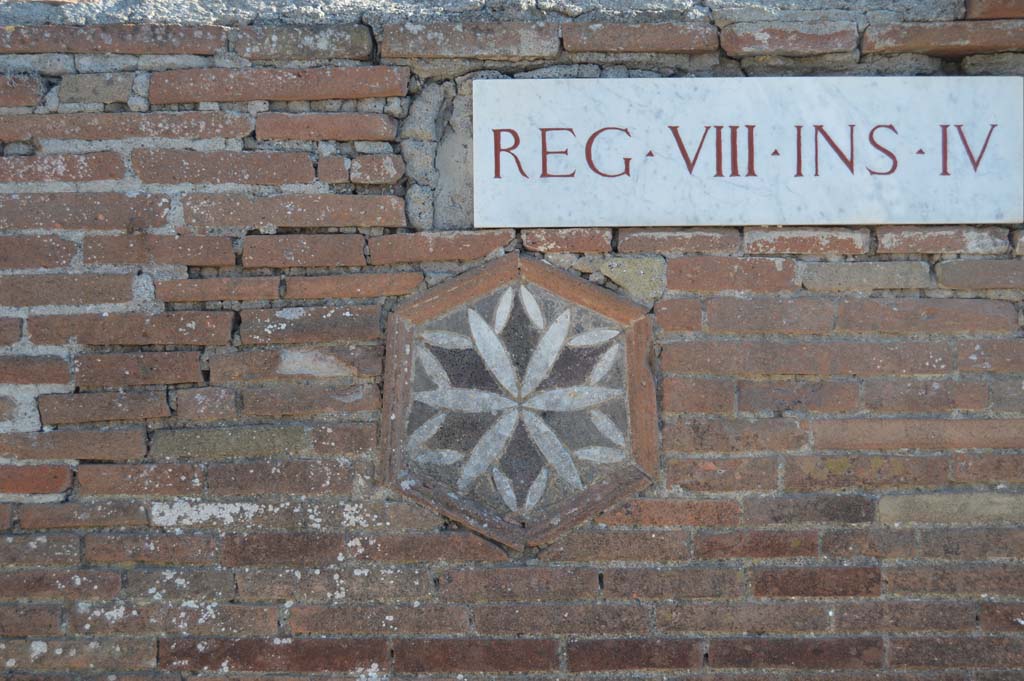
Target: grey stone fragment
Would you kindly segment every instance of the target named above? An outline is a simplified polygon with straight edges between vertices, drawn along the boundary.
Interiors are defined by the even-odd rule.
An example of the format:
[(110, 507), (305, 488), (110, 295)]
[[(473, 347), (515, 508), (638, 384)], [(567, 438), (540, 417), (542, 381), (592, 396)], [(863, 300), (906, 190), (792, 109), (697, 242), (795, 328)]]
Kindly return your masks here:
[(0, 73), (8, 74), (13, 73), (29, 73), (33, 72), (45, 76), (62, 75), (75, 72), (74, 58), (70, 55), (62, 54), (28, 54), (26, 55), (0, 55)]
[(987, 55), (976, 55), (967, 57), (960, 63), (963, 72), (969, 75), (1024, 75), (1024, 53), (1002, 53)]
[(441, 111), (445, 101), (451, 99), (454, 89), (452, 83), (427, 83), (411, 103), (408, 115), (401, 125), (400, 138), (424, 141), (436, 141), (440, 138), (443, 125)]
[(357, 153), (370, 154), (392, 153), (394, 150), (389, 142), (376, 142), (358, 141), (352, 145)]
[(75, 55), (76, 70), (80, 73), (107, 73), (119, 71), (133, 71), (138, 69), (139, 57), (131, 55), (98, 54), (100, 55)]
[(434, 165), (434, 160), (437, 147), (437, 143), (414, 140), (403, 140), (400, 145), (402, 156), (406, 164), (406, 175), (416, 183), (430, 187), (434, 187), (438, 180), (438, 172)]
[(427, 187), (413, 184), (408, 187), (406, 195), (406, 206), (407, 220), (410, 226), (416, 229), (427, 230), (433, 228), (433, 192)]
[(132, 93), (134, 74), (130, 73), (91, 73), (87, 74), (74, 74), (66, 76), (62, 79), (60, 87), (60, 98), (62, 103), (104, 103), (127, 102)]
[(434, 217), (436, 226), (448, 229), (464, 229), (473, 227), (472, 180), (472, 96), (460, 94), (453, 101), (452, 112), (437, 150), (435, 165), (437, 176)]
[(664, 258), (657, 256), (650, 257), (617, 257), (608, 259), (600, 266), (600, 273), (621, 287), (628, 296), (649, 307), (664, 294), (666, 286), (666, 272), (667, 266)]

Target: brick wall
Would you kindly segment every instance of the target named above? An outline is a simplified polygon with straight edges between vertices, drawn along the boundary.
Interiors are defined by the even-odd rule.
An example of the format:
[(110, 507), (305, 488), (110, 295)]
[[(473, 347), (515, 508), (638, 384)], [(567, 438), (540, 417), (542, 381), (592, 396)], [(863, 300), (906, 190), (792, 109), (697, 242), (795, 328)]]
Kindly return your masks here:
[[(0, 35), (0, 276), (0, 677), (7, 681), (261, 679), (487, 678), (518, 671), (536, 678), (673, 678), (713, 681), (1008, 681), (1024, 677), (1024, 342), (1024, 230), (993, 226), (469, 231), (468, 96), (474, 77), (1024, 73), (1024, 5), (1015, 0), (956, 3), (843, 3), (819, 12), (718, 4), (691, 19), (610, 25), (552, 15), (505, 22), (242, 28), (162, 26), (15, 26)], [(654, 487), (545, 547), (513, 553), (403, 499), (377, 480), (384, 324), (389, 310), (406, 296), (512, 250), (540, 258), (648, 304), (656, 324), (662, 462)]]

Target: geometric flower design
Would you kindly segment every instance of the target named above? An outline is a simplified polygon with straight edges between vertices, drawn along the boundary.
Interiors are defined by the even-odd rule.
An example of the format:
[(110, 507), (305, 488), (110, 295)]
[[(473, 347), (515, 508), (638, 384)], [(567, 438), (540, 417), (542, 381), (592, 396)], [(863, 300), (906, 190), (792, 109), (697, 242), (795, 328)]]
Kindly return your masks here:
[(582, 521), (648, 484), (656, 455), (656, 426), (649, 358), (650, 323), (643, 308), (542, 262), (513, 254), (430, 290), (396, 308), (389, 320), (384, 424), (385, 472), (399, 491), (493, 538), (514, 547), (549, 542), (557, 533)]

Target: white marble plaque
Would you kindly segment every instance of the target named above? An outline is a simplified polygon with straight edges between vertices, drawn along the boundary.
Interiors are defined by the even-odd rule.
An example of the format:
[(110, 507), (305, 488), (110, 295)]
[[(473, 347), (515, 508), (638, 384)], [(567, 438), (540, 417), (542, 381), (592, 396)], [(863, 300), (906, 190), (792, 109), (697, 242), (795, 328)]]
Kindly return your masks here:
[(1024, 221), (1024, 79), (1017, 77), (797, 77), (791, 78), (716, 78), (528, 80), (477, 80), (474, 84), (474, 207), (476, 227), (658, 226), (780, 224), (812, 225), (876, 224), (1017, 223)]

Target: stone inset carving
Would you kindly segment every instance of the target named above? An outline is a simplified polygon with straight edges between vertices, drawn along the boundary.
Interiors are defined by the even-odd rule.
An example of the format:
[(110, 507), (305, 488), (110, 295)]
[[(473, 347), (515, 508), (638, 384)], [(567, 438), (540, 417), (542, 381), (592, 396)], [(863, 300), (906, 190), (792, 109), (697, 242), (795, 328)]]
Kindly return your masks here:
[(509, 546), (538, 545), (649, 484), (656, 459), (657, 428), (654, 388), (649, 365), (651, 326), (643, 308), (542, 262), (510, 255), (426, 292), (396, 308), (389, 321), (384, 429), (388, 477), (403, 493)]

